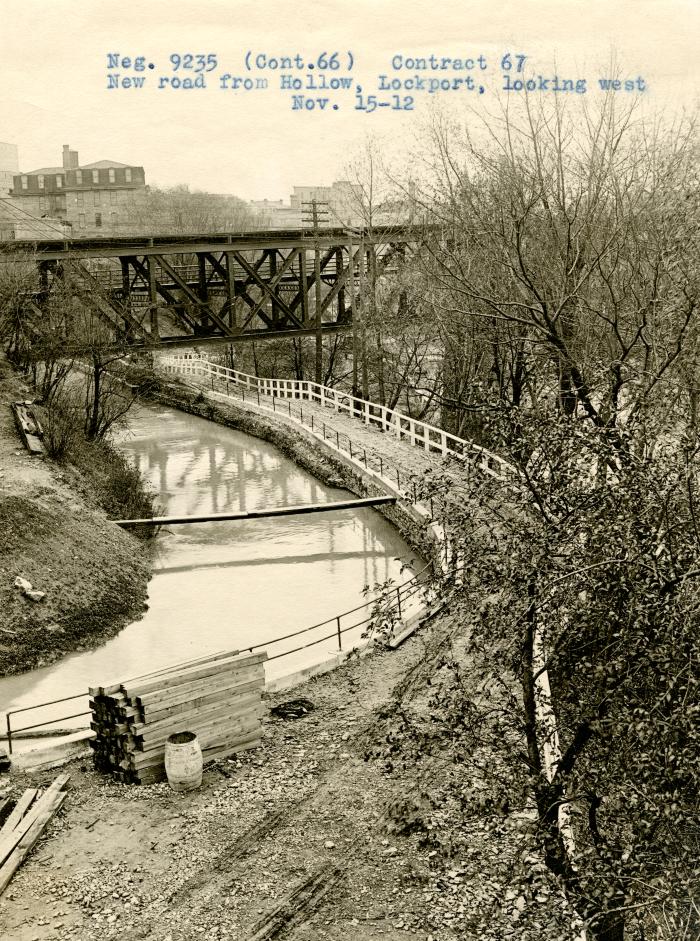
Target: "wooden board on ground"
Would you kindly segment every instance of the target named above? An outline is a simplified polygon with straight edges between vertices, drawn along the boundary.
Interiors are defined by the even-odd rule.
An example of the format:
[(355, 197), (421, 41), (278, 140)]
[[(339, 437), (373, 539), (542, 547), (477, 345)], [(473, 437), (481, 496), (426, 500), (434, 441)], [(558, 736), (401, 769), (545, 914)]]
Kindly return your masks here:
[(21, 812), (15, 817), (12, 829), (8, 829), (9, 818), (0, 834), (0, 894), (4, 891), (12, 877), (35, 844), (54, 815), (61, 806), (66, 797), (64, 789), (69, 779), (69, 774), (61, 774), (56, 778), (45, 792), (38, 797), (35, 789), (28, 789), (18, 803)]

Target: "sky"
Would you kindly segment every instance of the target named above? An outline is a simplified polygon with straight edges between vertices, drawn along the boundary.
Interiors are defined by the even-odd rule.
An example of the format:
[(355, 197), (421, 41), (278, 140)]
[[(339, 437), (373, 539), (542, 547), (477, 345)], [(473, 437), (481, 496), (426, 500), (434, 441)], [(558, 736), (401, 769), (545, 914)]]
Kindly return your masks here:
[[(79, 151), (81, 164), (106, 159), (145, 167), (147, 182), (154, 185), (188, 184), (191, 188), (255, 199), (287, 199), (294, 185), (327, 185), (346, 176), (347, 165), (369, 134), (400, 160), (433, 102), (463, 115), (468, 108), (487, 109), (503, 98), (523, 96), (516, 82), (529, 78), (537, 85), (532, 94), (576, 96), (576, 92), (553, 91), (554, 77), (586, 80), (586, 101), (601, 94), (597, 80), (610, 76), (610, 61), (615, 58), (618, 78), (632, 82), (636, 91), (618, 90), (621, 97), (637, 94), (642, 79), (644, 106), (663, 113), (696, 107), (700, 83), (700, 2), (694, 0), (399, 0), (61, 0), (0, 0), (0, 140), (17, 144), (21, 170), (60, 165), (63, 143)], [(426, 87), (380, 88), (382, 83), (417, 81), (460, 82), (452, 89), (431, 94)], [(463, 69), (416, 69), (410, 59), (429, 59), (459, 59)], [(334, 89), (308, 89), (307, 81), (319, 82), (350, 81)], [(268, 80), (267, 88), (242, 89), (242, 80)], [(301, 81), (302, 89), (282, 88), (282, 82)]]

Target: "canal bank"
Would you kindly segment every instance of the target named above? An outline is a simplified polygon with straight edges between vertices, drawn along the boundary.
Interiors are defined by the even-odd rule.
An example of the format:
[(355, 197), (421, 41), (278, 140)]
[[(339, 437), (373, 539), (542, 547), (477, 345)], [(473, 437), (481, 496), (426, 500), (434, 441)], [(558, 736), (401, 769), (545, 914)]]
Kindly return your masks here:
[[(34, 397), (24, 379), (2, 358), (0, 362), (0, 677), (16, 674), (55, 662), (73, 651), (96, 647), (144, 612), (150, 569), (149, 553), (142, 543), (109, 522), (106, 513), (100, 509), (90, 485), (77, 469), (31, 455), (22, 447), (8, 403)], [(39, 600), (33, 600), (14, 583), (20, 577), (44, 594)]]

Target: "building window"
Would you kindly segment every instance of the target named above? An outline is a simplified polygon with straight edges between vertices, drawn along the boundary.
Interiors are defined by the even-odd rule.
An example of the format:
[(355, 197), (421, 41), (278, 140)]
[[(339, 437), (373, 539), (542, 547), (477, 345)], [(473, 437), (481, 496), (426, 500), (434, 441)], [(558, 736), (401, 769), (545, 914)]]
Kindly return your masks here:
[(38, 185), (39, 189), (44, 189), (45, 187), (45, 179), (44, 175), (38, 175)]
[(117, 192), (116, 190), (112, 190), (111, 192), (110, 190), (110, 203), (112, 204), (116, 204), (117, 202)]
[(101, 227), (102, 225), (102, 214), (100, 213), (95, 213), (95, 226), (97, 227)]
[(117, 213), (115, 212), (111, 212), (110, 215), (110, 221), (112, 226), (116, 228), (117, 222)]
[(82, 207), (84, 204), (84, 193), (80, 192), (76, 194), (76, 202), (79, 207)]
[(86, 218), (84, 213), (80, 213), (79, 216), (79, 227), (81, 228), (85, 228), (85, 218)]
[(56, 178), (56, 186), (57, 188), (61, 188), (63, 184), (63, 180), (61, 175), (57, 175)]
[(111, 168), (110, 168), (108, 172), (109, 176), (109, 182), (114, 184), (115, 180), (115, 170)]
[(92, 182), (94, 183), (98, 183), (99, 181), (99, 171), (97, 170), (93, 170), (92, 173)]
[(125, 178), (126, 182), (132, 182), (132, 172), (131, 168), (126, 168), (125, 171)]
[(26, 175), (22, 175), (21, 178), (21, 188), (25, 190), (28, 188), (28, 178)]
[(82, 171), (80, 170), (76, 170), (76, 184), (81, 185), (83, 181), (82, 176)]
[(101, 204), (101, 193), (97, 191), (95, 192), (94, 193), (94, 205), (96, 206), (100, 206)]

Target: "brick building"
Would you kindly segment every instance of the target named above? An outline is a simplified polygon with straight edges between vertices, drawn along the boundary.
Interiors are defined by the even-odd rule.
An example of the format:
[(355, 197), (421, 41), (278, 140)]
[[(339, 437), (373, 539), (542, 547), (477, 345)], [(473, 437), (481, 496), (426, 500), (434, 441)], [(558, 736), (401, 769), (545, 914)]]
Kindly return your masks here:
[(133, 220), (139, 209), (139, 203), (146, 191), (144, 168), (106, 160), (80, 165), (77, 152), (64, 144), (61, 166), (40, 168), (31, 172), (15, 174), (10, 192), (11, 201), (19, 211), (47, 224), (55, 222), (58, 228), (68, 226), (72, 236), (118, 235), (133, 229)]

